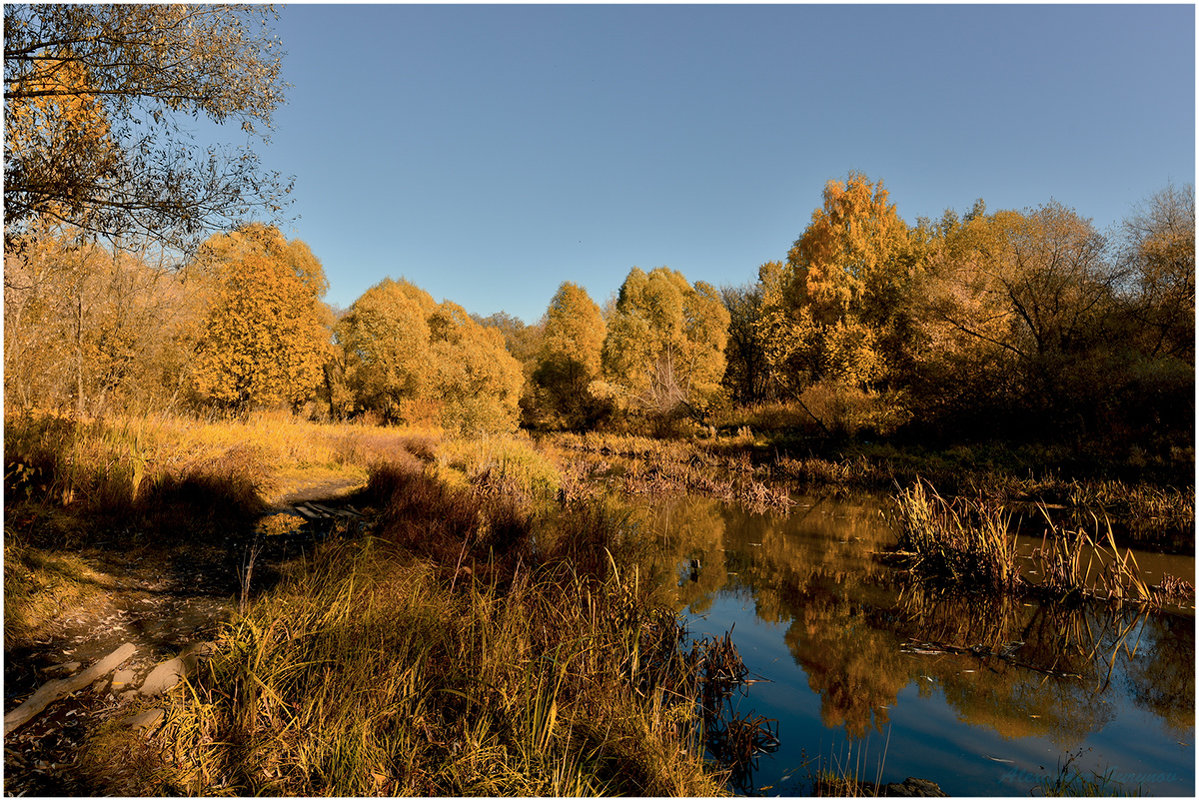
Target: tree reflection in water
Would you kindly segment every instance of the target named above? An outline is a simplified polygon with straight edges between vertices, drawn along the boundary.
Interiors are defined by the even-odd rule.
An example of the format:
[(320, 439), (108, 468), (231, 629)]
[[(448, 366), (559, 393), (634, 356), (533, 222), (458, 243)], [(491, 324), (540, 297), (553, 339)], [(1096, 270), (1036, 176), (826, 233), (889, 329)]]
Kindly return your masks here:
[[(895, 541), (874, 500), (858, 505), (812, 498), (789, 515), (751, 515), (714, 500), (680, 497), (637, 508), (634, 514), (653, 546), (646, 549), (642, 573), (654, 577), (677, 608), (700, 615), (721, 595), (751, 596), (759, 620), (785, 625), (784, 641), (812, 691), (819, 694), (821, 721), (855, 738), (883, 730), (902, 690), (914, 684), (925, 697), (938, 690), (965, 723), (991, 728), (1004, 738), (1045, 737), (1062, 751), (1073, 749), (1112, 721), (1116, 707), (1106, 697), (1118, 691), (1181, 736), (1194, 726), (1194, 618), (1168, 613), (1149, 614), (1089, 605), (1042, 605), (1005, 597), (967, 595), (921, 586), (872, 556)], [(911, 641), (947, 645), (944, 650), (930, 649), (903, 649)], [(972, 649), (981, 655), (945, 652)]]

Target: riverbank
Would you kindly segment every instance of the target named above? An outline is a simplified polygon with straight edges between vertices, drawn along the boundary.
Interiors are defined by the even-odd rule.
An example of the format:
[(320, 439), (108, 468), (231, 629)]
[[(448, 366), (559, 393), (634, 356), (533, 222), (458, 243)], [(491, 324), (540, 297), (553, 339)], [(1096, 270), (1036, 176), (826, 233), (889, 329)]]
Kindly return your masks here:
[[(823, 687), (832, 722), (858, 737), (883, 718), (907, 681), (936, 681), (971, 699), (963, 681), (977, 659), (1045, 675), (1086, 674), (1088, 667), (1063, 668), (1056, 645), (1008, 653), (1029, 621), (980, 635), (921, 625), (897, 638), (894, 620), (928, 616), (953, 598), (911, 586), (870, 554), (885, 545), (876, 510), (809, 548), (777, 526), (839, 520), (817, 500), (793, 495), (802, 486), (834, 497), (903, 482), (902, 464), (928, 466), (930, 460), (783, 455), (768, 461), (749, 435), (698, 440), (663, 440), (605, 435), (452, 439), (432, 431), (310, 424), (265, 414), (241, 423), (6, 421), (6, 665), (64, 645), (62, 620), (97, 622), (136, 562), (174, 582), (153, 591), (181, 597), (189, 581), (221, 608), (207, 631), (219, 647), (186, 693), (134, 706), (107, 687), (81, 694), (96, 716), (72, 744), (71, 784), (47, 785), (74, 793), (405, 794), (720, 794), (734, 766), (704, 760), (702, 688), (719, 672), (714, 651), (689, 646), (677, 613), (730, 586), (734, 594), (769, 585), (756, 604), (767, 619), (807, 621), (785, 661), (804, 665), (811, 688)], [(964, 486), (1033, 504), (1052, 491), (1075, 491), (1073, 506), (1058, 504), (1058, 514), (1090, 513), (1101, 488), (1133, 510), (1136, 486), (1082, 479), (944, 470)], [(350, 515), (317, 525), (293, 506), (307, 487), (337, 488)], [(714, 727), (752, 761), (767, 730), (724, 721)], [(668, 498), (713, 497), (746, 510), (746, 534), (733, 534), (732, 512), (660, 502)], [(672, 514), (660, 527), (603, 500), (610, 489)], [(164, 709), (161, 725), (135, 736), (117, 721), (144, 707)], [(857, 634), (833, 635), (841, 621), (875, 620), (865, 652)], [(900, 668), (897, 660), (949, 660), (960, 669)], [(10, 687), (6, 710), (36, 686), (35, 673)], [(36, 760), (8, 763), (10, 778), (39, 769)], [(970, 619), (992, 619), (992, 609), (978, 600)], [(862, 583), (861, 598), (824, 597)], [(1004, 600), (1002, 604), (1024, 614), (1029, 604)], [(898, 585), (902, 603), (881, 599)], [(1145, 484), (1138, 493), (1177, 492)], [(913, 775), (941, 777), (927, 765)]]
[[(722, 793), (723, 768), (703, 759), (701, 680), (711, 669), (708, 649), (688, 642), (674, 614), (623, 556), (635, 545), (616, 519), (589, 505), (560, 506), (558, 470), (520, 439), (452, 441), (430, 432), (320, 427), (280, 421), (264, 432), (263, 421), (193, 429), (163, 423), (130, 431), (96, 422), (80, 428), (41, 420), (41, 450), (29, 428), (15, 432), (9, 471), (23, 495), (6, 528), (7, 655), (17, 654), (30, 642), (53, 640), (63, 617), (77, 617), (113, 592), (109, 581), (91, 581), (120, 524), (133, 549), (169, 557), (203, 549), (212, 559), (191, 562), (241, 583), (241, 604), (217, 630), (215, 652), (188, 689), (160, 701), (117, 698), (112, 687), (92, 688), (96, 703), (119, 707), (79, 742), (70, 774), (51, 787), (75, 792), (124, 794), (451, 795), (716, 795)], [(328, 480), (362, 469), (370, 481), (349, 503), (363, 521), (301, 544), (270, 506), (295, 494), (300, 473)], [(164, 717), (146, 736), (133, 733), (120, 722), (142, 707), (164, 709)], [(245, 503), (216, 517), (197, 512), (218, 507), (252, 472), (260, 478)], [(81, 563), (66, 595), (47, 578), (76, 550)], [(48, 765), (9, 756), (9, 782)], [(169, 531), (187, 508), (198, 513), (191, 527)], [(150, 452), (139, 481), (129, 454)]]
[(1194, 510), (1193, 455), (1180, 453), (1168, 469), (1160, 465), (1137, 480), (1114, 476), (1136, 475), (1135, 466), (1121, 465), (1107, 474), (1093, 465), (1088, 470), (1062, 452), (1046, 448), (995, 443), (937, 449), (881, 443), (846, 442), (838, 446), (823, 440), (808, 447), (755, 435), (744, 428), (729, 435), (668, 439), (622, 434), (554, 434), (541, 437), (537, 442), (563, 466), (565, 482), (581, 495), (599, 484), (630, 494), (687, 492), (744, 504), (751, 508), (784, 510), (790, 506), (789, 496), (817, 493), (843, 497), (865, 491), (889, 494), (924, 483), (943, 495), (1000, 505), (1033, 522), (1047, 515), (1058, 526), (1092, 525), (1092, 515), (1111, 527), (1118, 543), (1169, 553), (1194, 553)]

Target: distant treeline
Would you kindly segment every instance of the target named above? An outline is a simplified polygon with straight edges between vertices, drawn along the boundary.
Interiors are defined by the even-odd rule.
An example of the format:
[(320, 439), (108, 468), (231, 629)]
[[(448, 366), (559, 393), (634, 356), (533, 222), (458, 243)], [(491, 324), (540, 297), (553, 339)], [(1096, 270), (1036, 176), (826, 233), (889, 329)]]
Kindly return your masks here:
[(8, 409), (59, 408), (86, 414), (163, 410), (232, 414), (283, 404), (315, 418), (440, 425), (463, 431), (670, 427), (709, 424), (730, 409), (777, 404), (801, 411), (823, 433), (912, 431), (942, 435), (1105, 440), (1156, 450), (1189, 444), (1194, 423), (1194, 188), (1167, 187), (1142, 203), (1115, 230), (1102, 234), (1085, 218), (1053, 201), (1029, 210), (989, 212), (980, 199), (968, 212), (905, 224), (881, 183), (854, 173), (825, 186), (824, 202), (783, 259), (760, 265), (755, 282), (718, 288), (666, 268), (632, 269), (616, 297), (601, 308), (578, 285), (563, 282), (539, 323), (528, 325), (503, 313), (479, 319), (405, 281), (386, 278), (337, 315), (321, 301), (327, 285), (319, 262), (303, 242), (286, 240), (275, 228), (252, 224), (210, 238), (181, 265), (130, 245), (102, 247), (63, 225), (30, 226), (21, 238), (5, 244), (5, 399)]

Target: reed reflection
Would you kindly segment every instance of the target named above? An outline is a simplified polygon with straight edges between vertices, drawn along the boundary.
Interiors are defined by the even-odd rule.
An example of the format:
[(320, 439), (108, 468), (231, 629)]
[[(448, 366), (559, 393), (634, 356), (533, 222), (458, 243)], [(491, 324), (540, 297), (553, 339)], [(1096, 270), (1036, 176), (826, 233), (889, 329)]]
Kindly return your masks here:
[[(660, 582), (678, 608), (697, 614), (707, 611), (718, 593), (751, 594), (758, 619), (787, 626), (782, 638), (812, 691), (820, 695), (822, 723), (857, 738), (883, 730), (902, 690), (913, 685), (926, 697), (937, 689), (966, 722), (991, 728), (1005, 738), (1045, 737), (1062, 750), (1071, 750), (1111, 721), (1116, 710), (1109, 697), (1118, 692), (1180, 734), (1194, 729), (1194, 632), (1192, 619), (1175, 614), (1147, 614), (1095, 605), (1041, 605), (993, 595), (971, 595), (920, 585), (874, 557), (894, 540), (876, 505), (812, 498), (790, 515), (754, 515), (708, 499), (674, 498), (636, 511), (652, 543), (642, 568)], [(769, 684), (760, 690), (769, 703)]]

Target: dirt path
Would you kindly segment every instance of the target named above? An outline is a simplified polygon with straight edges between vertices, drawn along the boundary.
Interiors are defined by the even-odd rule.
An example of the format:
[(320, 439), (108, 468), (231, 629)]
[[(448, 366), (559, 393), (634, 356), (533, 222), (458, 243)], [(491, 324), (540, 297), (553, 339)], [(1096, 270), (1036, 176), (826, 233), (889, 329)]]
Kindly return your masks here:
[[(5, 714), (11, 711), (48, 680), (76, 674), (127, 641), (138, 647), (135, 655), (121, 667), (135, 674), (128, 687), (113, 687), (111, 675), (49, 706), (43, 713), (5, 737), (5, 793), (11, 795), (80, 795), (94, 792), (77, 768), (78, 746), (92, 729), (108, 719), (128, 716), (146, 703), (124, 693), (131, 687), (137, 687), (156, 664), (172, 657), (189, 644), (214, 639), (236, 608), (247, 541), (231, 537), (222, 543), (166, 551), (149, 547), (123, 551), (116, 547), (92, 550), (80, 555), (103, 578), (104, 588), (86, 610), (55, 620), (42, 638), (5, 652)], [(268, 513), (294, 518), (286, 535), (270, 537), (253, 571), (252, 590), (259, 591), (277, 580), (277, 567), (301, 548), (341, 527), (357, 528), (363, 516), (349, 496), (361, 483), (346, 479), (325, 479), (297, 488), (275, 501)]]

